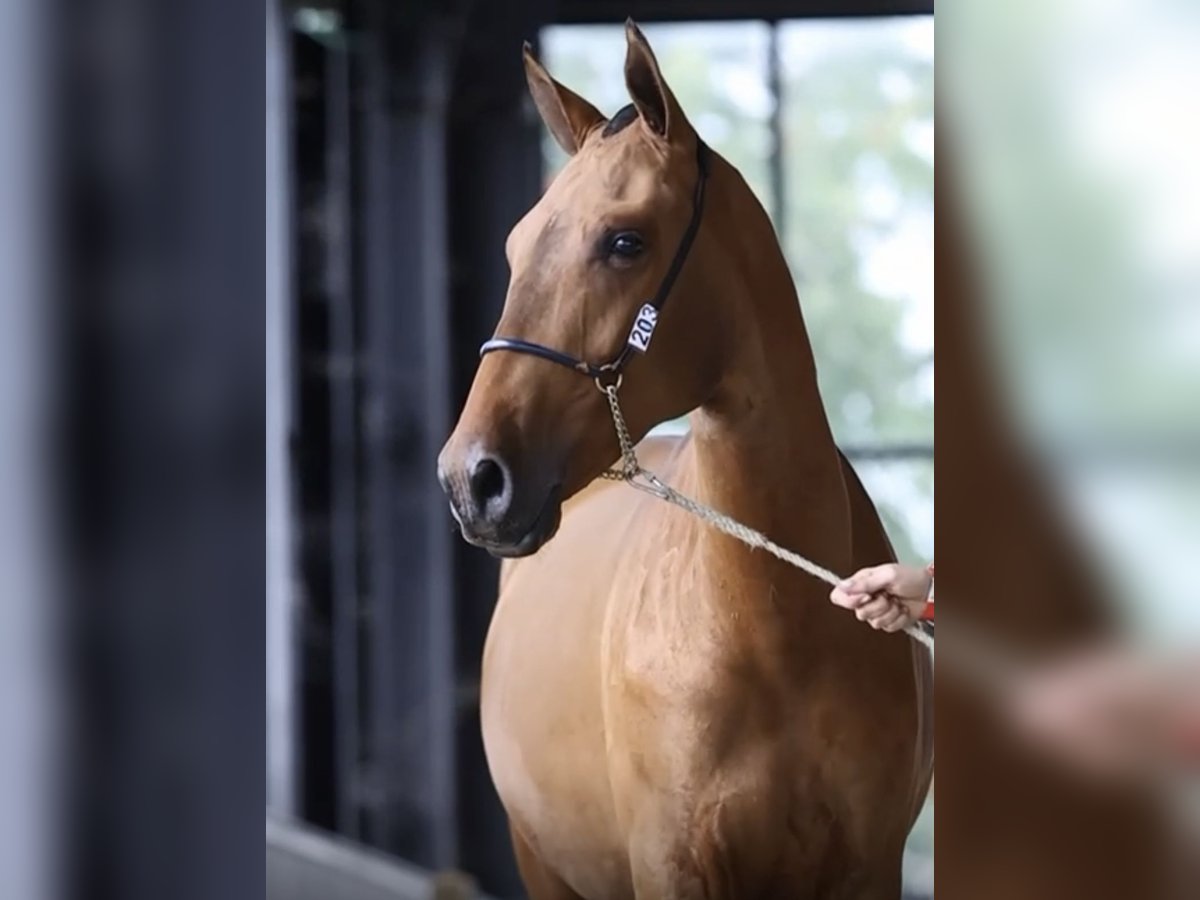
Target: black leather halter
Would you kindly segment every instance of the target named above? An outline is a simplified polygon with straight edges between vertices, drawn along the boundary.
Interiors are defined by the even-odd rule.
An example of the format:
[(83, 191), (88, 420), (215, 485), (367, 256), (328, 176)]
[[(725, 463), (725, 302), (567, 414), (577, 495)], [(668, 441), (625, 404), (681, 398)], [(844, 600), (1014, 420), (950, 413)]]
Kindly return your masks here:
[(634, 352), (646, 352), (659, 315), (686, 260), (701, 223), (708, 172), (708, 148), (698, 137), (696, 154), (698, 173), (694, 194), (693, 213), (670, 266), (653, 298), (644, 304), (638, 312), (626, 343), (618, 354), (610, 361), (601, 365), (596, 365), (558, 350), (534, 342), (516, 338), (495, 337), (485, 342), (480, 349), (480, 357), (494, 351), (505, 350), (533, 355), (558, 364), (594, 379), (599, 383), (616, 381)]

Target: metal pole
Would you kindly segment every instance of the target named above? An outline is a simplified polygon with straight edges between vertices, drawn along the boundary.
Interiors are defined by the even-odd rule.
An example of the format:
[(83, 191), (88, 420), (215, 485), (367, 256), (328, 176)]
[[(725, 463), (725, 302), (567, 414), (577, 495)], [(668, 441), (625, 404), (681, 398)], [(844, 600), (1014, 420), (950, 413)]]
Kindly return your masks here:
[(282, 818), (296, 815), (296, 721), (294, 703), (295, 669), (293, 605), (296, 576), (292, 554), (291, 497), (292, 472), (289, 441), (292, 424), (293, 383), (291, 377), (293, 333), (291, 311), (293, 283), (291, 253), (292, 222), (290, 146), (289, 33), (278, 0), (266, 0), (266, 112), (267, 189), (266, 208), (266, 438), (267, 576), (266, 595), (267, 715), (266, 806)]
[(0, 186), (0, 232), (6, 236), (0, 244), (0, 488), (0, 720), (6, 724), (0, 731), (0, 862), (5, 896), (39, 899), (57, 895), (50, 846), (58, 830), (58, 806), (49, 798), (51, 786), (60, 775), (51, 762), (58, 756), (50, 751), (51, 724), (58, 709), (50, 655), (50, 625), (55, 616), (49, 604), (49, 492), (37, 443), (45, 425), (38, 412), (48, 394), (48, 371), (55, 363), (36, 351), (46, 344), (44, 257), (47, 236), (39, 161), (49, 157), (40, 145), (45, 139), (42, 48), (44, 3), (19, 2), (0, 5)]

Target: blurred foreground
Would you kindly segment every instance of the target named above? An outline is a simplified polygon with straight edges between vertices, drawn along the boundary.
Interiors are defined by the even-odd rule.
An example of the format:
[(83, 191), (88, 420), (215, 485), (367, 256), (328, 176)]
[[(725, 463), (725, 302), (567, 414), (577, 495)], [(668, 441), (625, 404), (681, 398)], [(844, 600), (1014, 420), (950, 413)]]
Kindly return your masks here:
[(944, 895), (989, 898), (1196, 896), (1196, 880), (1200, 616), (1195, 549), (1200, 543), (1200, 207), (1195, 169), (1196, 119), (1183, 113), (1199, 85), (1196, 9), (1168, 3), (966, 5), (940, 16), (937, 325), (943, 375), (940, 398), (939, 549), (942, 654), (938, 671), (938, 881)]

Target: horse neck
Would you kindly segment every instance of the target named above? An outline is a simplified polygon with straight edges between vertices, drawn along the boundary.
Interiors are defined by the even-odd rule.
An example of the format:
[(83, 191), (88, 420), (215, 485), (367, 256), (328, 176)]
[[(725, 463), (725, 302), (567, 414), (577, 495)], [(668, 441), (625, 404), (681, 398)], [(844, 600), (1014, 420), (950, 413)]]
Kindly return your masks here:
[(837, 571), (851, 563), (850, 514), (841, 462), (820, 397), (814, 360), (793, 282), (768, 217), (743, 185), (745, 199), (734, 193), (724, 221), (736, 222), (741, 236), (731, 276), (721, 287), (729, 304), (744, 314), (730, 334), (725, 373), (711, 399), (692, 414), (694, 484), (703, 500)]

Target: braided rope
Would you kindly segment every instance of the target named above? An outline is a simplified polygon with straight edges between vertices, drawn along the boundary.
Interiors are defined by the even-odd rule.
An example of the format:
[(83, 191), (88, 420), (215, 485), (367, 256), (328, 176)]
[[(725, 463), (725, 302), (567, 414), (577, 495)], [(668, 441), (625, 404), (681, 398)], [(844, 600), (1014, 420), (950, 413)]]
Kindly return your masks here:
[[(762, 549), (833, 587), (843, 581), (836, 574), (805, 557), (773, 542), (763, 534), (675, 490), (642, 466), (637, 458), (633, 442), (619, 404), (618, 393), (620, 380), (607, 386), (596, 383), (608, 401), (621, 450), (621, 462), (619, 466), (605, 471), (600, 477), (609, 480), (625, 482), (635, 488), (677, 506), (713, 527), (753, 548)], [(904, 629), (904, 633), (933, 652), (934, 638), (915, 623)]]

